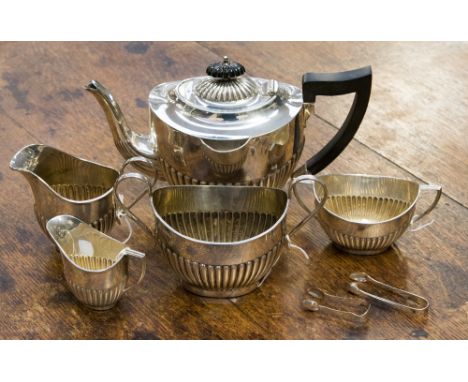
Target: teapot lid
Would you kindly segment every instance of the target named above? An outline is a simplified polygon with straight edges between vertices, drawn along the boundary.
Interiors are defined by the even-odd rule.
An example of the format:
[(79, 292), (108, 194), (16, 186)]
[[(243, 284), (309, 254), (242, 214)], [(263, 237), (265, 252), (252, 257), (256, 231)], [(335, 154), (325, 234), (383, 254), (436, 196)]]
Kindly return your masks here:
[(279, 83), (275, 80), (269, 80), (247, 76), (243, 65), (231, 61), (225, 56), (222, 61), (209, 65), (206, 70), (207, 76), (189, 78), (178, 82), (167, 83), (156, 86), (150, 93), (149, 102), (152, 111), (168, 125), (191, 135), (206, 139), (244, 139), (267, 134), (285, 125), (295, 117), (302, 107), (302, 94), (300, 90), (292, 85)]

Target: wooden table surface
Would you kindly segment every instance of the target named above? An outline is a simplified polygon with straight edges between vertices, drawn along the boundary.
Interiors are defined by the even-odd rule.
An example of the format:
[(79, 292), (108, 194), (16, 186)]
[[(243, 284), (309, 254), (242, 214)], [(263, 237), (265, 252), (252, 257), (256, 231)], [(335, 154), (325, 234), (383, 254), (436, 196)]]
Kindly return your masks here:
[[(371, 339), (468, 339), (468, 91), (468, 43), (207, 43), (4, 43), (0, 44), (0, 212), (0, 339)], [(32, 193), (25, 179), (7, 167), (16, 150), (30, 143), (45, 143), (81, 157), (118, 167), (122, 160), (114, 144), (99, 104), (82, 89), (89, 79), (98, 79), (113, 91), (132, 127), (144, 133), (147, 128), (146, 96), (153, 85), (203, 74), (207, 64), (217, 61), (224, 54), (244, 64), (251, 75), (277, 79), (300, 86), (301, 76), (305, 71), (339, 71), (371, 64), (373, 68), (373, 90), (367, 114), (355, 138), (343, 154), (324, 171), (394, 175), (444, 185), (444, 193), (437, 208), (432, 214), (433, 224), (417, 232), (407, 232), (398, 242), (398, 246), (380, 255), (364, 257), (347, 255), (334, 248), (316, 220), (311, 222), (293, 238), (311, 255), (310, 263), (293, 253), (284, 253), (277, 267), (261, 288), (246, 296), (229, 300), (201, 298), (184, 291), (168, 265), (144, 235), (138, 231), (131, 245), (148, 253), (148, 271), (141, 285), (124, 296), (115, 308), (106, 312), (94, 312), (80, 306), (66, 288), (61, 271), (61, 262), (51, 243), (41, 231), (34, 217)], [(364, 270), (376, 278), (427, 297), (431, 304), (428, 314), (421, 316), (376, 308), (371, 311), (368, 324), (360, 328), (301, 309), (300, 303), (307, 287), (317, 286), (336, 294), (345, 293), (349, 273)], [(351, 97), (318, 98), (315, 115), (308, 123), (304, 158), (319, 149), (335, 132), (347, 113)], [(299, 209), (293, 208), (288, 220), (293, 223), (301, 217)]]

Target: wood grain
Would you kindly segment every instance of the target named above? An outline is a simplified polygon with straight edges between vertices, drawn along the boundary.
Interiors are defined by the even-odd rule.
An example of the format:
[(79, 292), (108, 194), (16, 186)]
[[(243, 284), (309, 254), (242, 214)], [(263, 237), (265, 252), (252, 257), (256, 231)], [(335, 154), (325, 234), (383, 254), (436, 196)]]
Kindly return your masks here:
[[(4, 216), (0, 221), (0, 338), (111, 338), (132, 339), (221, 338), (225, 339), (404, 338), (468, 338), (467, 227), (468, 219), (466, 185), (466, 118), (467, 114), (466, 81), (466, 44), (328, 43), (169, 43), (0, 43), (0, 206)], [(316, 221), (311, 222), (292, 239), (305, 248), (312, 258), (309, 264), (296, 253), (286, 253), (262, 288), (247, 296), (230, 300), (216, 300), (197, 297), (184, 291), (167, 264), (145, 236), (137, 230), (131, 246), (148, 253), (148, 271), (140, 287), (129, 292), (112, 311), (97, 313), (81, 307), (65, 287), (58, 255), (35, 221), (31, 190), (21, 175), (8, 169), (9, 160), (20, 147), (33, 142), (45, 143), (82, 157), (118, 167), (122, 160), (115, 147), (100, 107), (82, 89), (89, 79), (98, 79), (112, 90), (133, 128), (145, 133), (147, 124), (146, 96), (151, 86), (166, 81), (202, 74), (206, 66), (226, 53), (244, 64), (252, 75), (276, 78), (298, 85), (303, 72), (309, 70), (334, 71), (370, 63), (374, 66), (374, 84), (370, 107), (356, 139), (326, 171), (384, 174), (442, 183), (446, 192), (433, 214), (434, 223), (421, 231), (407, 234), (399, 240), (398, 247), (378, 256), (364, 257), (345, 255), (333, 247)], [(317, 314), (302, 311), (300, 305), (305, 289), (312, 284), (334, 293), (344, 293), (349, 272), (363, 269), (378, 278), (428, 297), (432, 307), (425, 318), (374, 308), (367, 326), (359, 329)], [(306, 131), (307, 145), (304, 156), (315, 152), (333, 135), (346, 112), (347, 99), (319, 99), (318, 117), (312, 118)], [(294, 201), (288, 223), (299, 222), (302, 214)], [(144, 218), (151, 220), (147, 209)]]

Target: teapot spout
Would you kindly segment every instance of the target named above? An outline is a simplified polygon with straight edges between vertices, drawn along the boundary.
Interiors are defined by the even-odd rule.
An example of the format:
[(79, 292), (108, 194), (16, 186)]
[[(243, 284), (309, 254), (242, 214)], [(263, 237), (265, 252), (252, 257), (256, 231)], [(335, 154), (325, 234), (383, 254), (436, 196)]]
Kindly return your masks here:
[[(148, 135), (142, 135), (131, 130), (128, 126), (125, 118), (118, 104), (112, 95), (111, 92), (96, 80), (91, 80), (85, 88), (93, 94), (103, 109), (107, 118), (113, 137), (114, 142), (122, 156), (126, 159), (136, 156), (142, 156), (152, 160), (157, 159), (156, 136), (153, 131)], [(154, 169), (146, 169), (147, 171), (154, 174)]]

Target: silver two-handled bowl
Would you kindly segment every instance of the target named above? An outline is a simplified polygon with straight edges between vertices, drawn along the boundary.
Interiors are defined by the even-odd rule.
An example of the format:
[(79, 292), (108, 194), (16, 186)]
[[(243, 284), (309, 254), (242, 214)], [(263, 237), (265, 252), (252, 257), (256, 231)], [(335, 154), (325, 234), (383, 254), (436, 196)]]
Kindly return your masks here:
[[(326, 185), (328, 192), (328, 197), (323, 209), (318, 212), (317, 217), (321, 225), (329, 237), (338, 248), (350, 253), (367, 255), (379, 253), (386, 250), (393, 243), (411, 226), (435, 208), (443, 191), (441, 185), (422, 184), (409, 180), (392, 177), (346, 174), (331, 174), (318, 176), (319, 180)], [(428, 208), (420, 214), (415, 215), (416, 205), (422, 191), (435, 191), (435, 198)], [(315, 187), (315, 197), (321, 201), (322, 189)]]
[[(256, 186), (192, 185), (183, 185), (169, 186), (153, 189), (149, 178), (139, 173), (127, 173), (120, 176), (115, 185), (115, 193), (119, 211), (123, 211), (154, 238), (166, 258), (186, 289), (196, 294), (209, 297), (236, 297), (250, 292), (262, 284), (278, 260), (284, 246), (299, 250), (307, 256), (303, 250), (291, 243), (290, 236), (306, 223), (325, 202), (327, 193), (325, 187), (321, 191), (322, 196), (313, 209), (309, 209), (306, 217), (292, 229), (288, 230), (286, 224), (286, 218), (292, 192), (298, 183), (305, 182), (323, 184), (312, 175), (304, 175), (292, 180), (288, 192), (278, 189)], [(148, 228), (130, 209), (135, 203), (124, 205), (119, 190), (121, 183), (128, 180), (144, 182), (150, 195), (149, 200), (155, 220), (155, 228)]]

